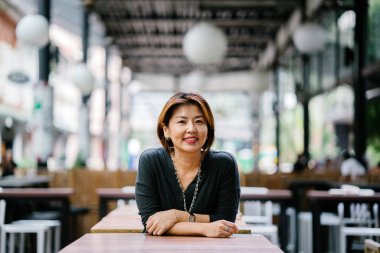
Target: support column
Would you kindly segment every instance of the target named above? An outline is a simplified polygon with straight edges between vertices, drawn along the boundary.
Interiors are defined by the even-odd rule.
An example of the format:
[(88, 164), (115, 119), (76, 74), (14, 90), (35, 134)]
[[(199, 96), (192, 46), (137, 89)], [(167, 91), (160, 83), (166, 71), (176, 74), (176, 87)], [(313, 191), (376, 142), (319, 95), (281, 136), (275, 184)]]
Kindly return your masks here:
[(105, 70), (104, 84), (105, 104), (104, 103), (105, 109), (104, 121), (103, 140), (103, 159), (105, 168), (107, 168), (107, 163), (109, 156), (109, 145), (110, 139), (109, 141), (110, 136), (109, 125), (109, 114), (111, 107), (111, 102), (109, 88), (109, 75), (108, 70), (109, 64), (110, 50), (109, 45), (105, 45), (105, 65), (104, 72)]
[(365, 165), (365, 155), (367, 142), (366, 115), (366, 99), (365, 95), (366, 89), (366, 81), (362, 73), (362, 71), (366, 63), (366, 45), (367, 39), (368, 5), (368, 0), (355, 0), (356, 23), (355, 28), (355, 34), (354, 67), (353, 79), (354, 101), (354, 146), (355, 156), (359, 161)]
[(277, 171), (279, 171), (280, 159), (281, 150), (280, 147), (280, 122), (279, 107), (280, 99), (279, 80), (279, 68), (277, 62), (274, 66), (274, 82), (275, 94), (276, 98), (273, 104), (273, 109), (275, 116), (275, 123), (276, 121), (275, 128), (275, 143), (277, 151), (277, 157), (276, 161)]
[[(37, 166), (40, 168), (47, 168), (47, 160), (52, 153), (54, 143), (53, 142), (53, 90), (51, 86), (49, 86), (50, 60), (50, 44), (48, 43), (47, 45), (39, 50), (39, 80), (34, 89), (34, 117), (35, 127), (33, 135), (34, 156), (37, 160)], [(39, 0), (39, 14), (43, 15), (50, 23), (50, 0)]]
[(302, 93), (303, 115), (304, 123), (303, 127), (304, 131), (303, 142), (304, 140), (304, 149), (303, 154), (307, 159), (308, 160), (310, 159), (309, 146), (310, 131), (309, 122), (309, 88), (310, 66), (310, 56), (304, 54), (303, 56), (302, 54), (303, 72), (303, 89)]
[(258, 171), (259, 167), (260, 149), (261, 144), (260, 141), (261, 124), (260, 113), (261, 104), (260, 103), (260, 94), (253, 92), (250, 97), (251, 99), (251, 107), (252, 133), (252, 149), (254, 161), (254, 171)]
[[(79, 128), (79, 151), (78, 160), (80, 166), (86, 166), (86, 163), (90, 155), (90, 146), (91, 138), (89, 130), (89, 105), (88, 105), (91, 94), (87, 95), (88, 94), (82, 94), (82, 104), (80, 110), (80, 115), (81, 119)], [(88, 55), (89, 37), (89, 6), (84, 5), (82, 9), (83, 10), (82, 29), (82, 43), (83, 59), (83, 63), (87, 62)]]

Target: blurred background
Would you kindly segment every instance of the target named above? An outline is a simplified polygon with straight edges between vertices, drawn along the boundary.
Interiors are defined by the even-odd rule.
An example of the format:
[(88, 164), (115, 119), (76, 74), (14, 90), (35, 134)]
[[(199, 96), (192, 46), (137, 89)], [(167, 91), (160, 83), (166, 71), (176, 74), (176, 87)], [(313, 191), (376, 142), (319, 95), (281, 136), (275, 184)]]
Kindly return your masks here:
[[(176, 91), (191, 91), (201, 93), (211, 105), (216, 122), (216, 139), (212, 148), (228, 151), (237, 156), (242, 186), (260, 186), (272, 189), (292, 189), (291, 180), (301, 178), (314, 181), (303, 182), (303, 186), (321, 186), (320, 180), (337, 183), (359, 183), (379, 191), (380, 168), (380, 0), (94, 0), (0, 0), (0, 91), (1, 187), (36, 187), (69, 188), (71, 227), (74, 231), (64, 245), (85, 233), (100, 219), (98, 188), (119, 188), (134, 185), (139, 156), (145, 148), (160, 146), (156, 133), (157, 117), (165, 103)], [(366, 171), (347, 179), (341, 169), (343, 151), (349, 151)], [(294, 190), (292, 202), (296, 203), (299, 197)], [(63, 228), (63, 237), (68, 235), (67, 228)], [(282, 230), (281, 241), (287, 233)]]
[[(278, 171), (290, 171), (298, 153), (303, 153), (317, 162), (337, 157), (343, 149), (351, 149), (370, 166), (378, 162), (380, 149), (378, 124), (379, 120), (379, 83), (378, 78), (380, 1), (372, 0), (358, 3), (353, 0), (287, 1), (212, 1), (147, 1), (83, 1), (3, 0), (1, 4), (0, 63), (0, 112), (2, 151), (11, 150), (18, 167), (34, 168), (46, 167), (50, 170), (69, 169), (82, 166), (98, 170), (136, 170), (138, 154), (147, 147), (158, 146), (155, 130), (157, 117), (165, 101), (176, 91), (195, 91), (205, 96), (214, 111), (216, 122), (216, 140), (213, 148), (227, 150), (235, 154), (244, 173), (259, 170), (271, 173)], [(31, 23), (19, 28), (20, 36), (16, 37), (16, 27), (21, 18), (40, 13), (49, 20), (48, 36), (45, 42), (38, 25)], [(23, 37), (32, 36), (32, 43)]]

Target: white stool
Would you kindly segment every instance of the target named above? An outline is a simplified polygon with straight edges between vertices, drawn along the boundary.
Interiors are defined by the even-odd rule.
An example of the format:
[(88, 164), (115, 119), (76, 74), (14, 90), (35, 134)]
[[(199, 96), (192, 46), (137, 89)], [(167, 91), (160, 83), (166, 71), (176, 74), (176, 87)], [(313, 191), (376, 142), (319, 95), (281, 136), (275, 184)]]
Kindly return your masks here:
[(341, 227), (340, 232), (340, 252), (342, 253), (346, 253), (346, 240), (347, 236), (362, 236), (366, 237), (375, 236), (380, 236), (380, 228), (357, 227), (356, 227)]
[[(45, 241), (45, 234), (49, 234), (50, 230), (49, 226), (42, 225), (12, 224), (4, 224), (5, 218), (6, 203), (4, 200), (0, 200), (0, 221), (1, 237), (0, 241), (1, 245), (0, 252), (2, 253), (6, 253), (7, 235), (9, 233), (9, 241), (10, 253), (14, 253), (15, 241), (15, 234), (35, 233), (37, 236), (37, 253), (44, 253)], [(19, 247), (19, 252), (21, 252), (21, 247)]]
[[(60, 247), (61, 226), (61, 225), (60, 221), (56, 220), (18, 220), (11, 223), (13, 224), (26, 225), (39, 225), (46, 226), (50, 228), (50, 230), (47, 234), (47, 241), (46, 239), (47, 245), (46, 244), (47, 249), (46, 253), (50, 253), (52, 248), (51, 243), (51, 232), (53, 232), (54, 236), (54, 251), (52, 252), (56, 253), (59, 251)], [(25, 239), (24, 234), (20, 234), (20, 248), (24, 249), (24, 243)]]
[[(44, 226), (34, 226), (10, 224), (7, 224), (2, 226), (1, 231), (1, 252), (7, 253), (6, 252), (7, 234), (11, 235), (10, 236), (9, 239), (9, 243), (10, 253), (14, 253), (15, 241), (15, 234), (35, 233), (37, 236), (37, 253), (44, 253), (45, 241), (45, 233), (49, 233), (49, 228)], [(19, 252), (23, 252), (21, 248), (19, 248)]]
[(255, 226), (250, 226), (251, 228), (251, 234), (259, 234), (263, 235), (269, 239), (273, 244), (278, 245), (279, 245), (278, 238), (278, 229), (276, 225), (253, 225)]
[(278, 245), (278, 229), (276, 225), (273, 225), (272, 215), (273, 205), (271, 201), (267, 201), (263, 202), (259, 201), (244, 201), (244, 214), (241, 219), (246, 222), (251, 228), (251, 234), (261, 234), (265, 236), (274, 244)]

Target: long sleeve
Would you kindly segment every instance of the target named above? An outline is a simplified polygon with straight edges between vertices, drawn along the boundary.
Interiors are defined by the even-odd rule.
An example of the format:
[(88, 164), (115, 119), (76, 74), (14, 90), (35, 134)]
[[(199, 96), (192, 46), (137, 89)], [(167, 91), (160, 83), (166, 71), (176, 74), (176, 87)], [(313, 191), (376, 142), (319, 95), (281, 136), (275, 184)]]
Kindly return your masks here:
[(145, 227), (147, 221), (150, 216), (159, 211), (161, 211), (161, 209), (157, 187), (157, 177), (153, 168), (154, 164), (151, 160), (154, 159), (150, 151), (146, 151), (141, 154), (139, 162), (139, 167), (136, 179), (136, 201), (138, 206), (139, 212), (141, 216), (144, 227)]
[[(240, 188), (239, 175), (236, 162), (231, 155), (226, 164), (220, 180), (220, 189), (217, 195), (217, 200), (216, 205), (215, 212), (210, 214), (210, 220), (211, 222), (222, 219), (229, 220), (227, 221), (235, 222), (236, 217), (238, 210), (240, 198)], [(217, 169), (222, 169), (221, 167)]]

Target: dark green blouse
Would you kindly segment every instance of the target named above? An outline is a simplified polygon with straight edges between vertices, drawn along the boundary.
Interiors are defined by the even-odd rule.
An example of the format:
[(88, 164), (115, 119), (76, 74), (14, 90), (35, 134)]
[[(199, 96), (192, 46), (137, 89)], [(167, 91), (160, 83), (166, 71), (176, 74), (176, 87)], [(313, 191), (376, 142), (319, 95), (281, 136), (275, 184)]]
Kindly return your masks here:
[[(201, 169), (201, 180), (199, 185), (198, 192), (192, 212), (200, 214), (209, 214), (211, 222), (222, 219), (234, 222), (238, 211), (240, 196), (240, 190), (239, 175), (236, 162), (233, 156), (227, 152), (217, 151), (208, 151), (202, 162)], [(144, 227), (149, 217), (157, 212), (172, 209), (184, 210), (182, 193), (175, 174), (175, 170), (171, 159), (169, 153), (162, 148), (145, 150), (141, 155), (139, 162), (139, 168), (136, 180), (136, 200)], [(196, 177), (186, 189), (185, 193), (186, 197), (187, 209), (189, 208), (193, 197), (196, 183)]]

